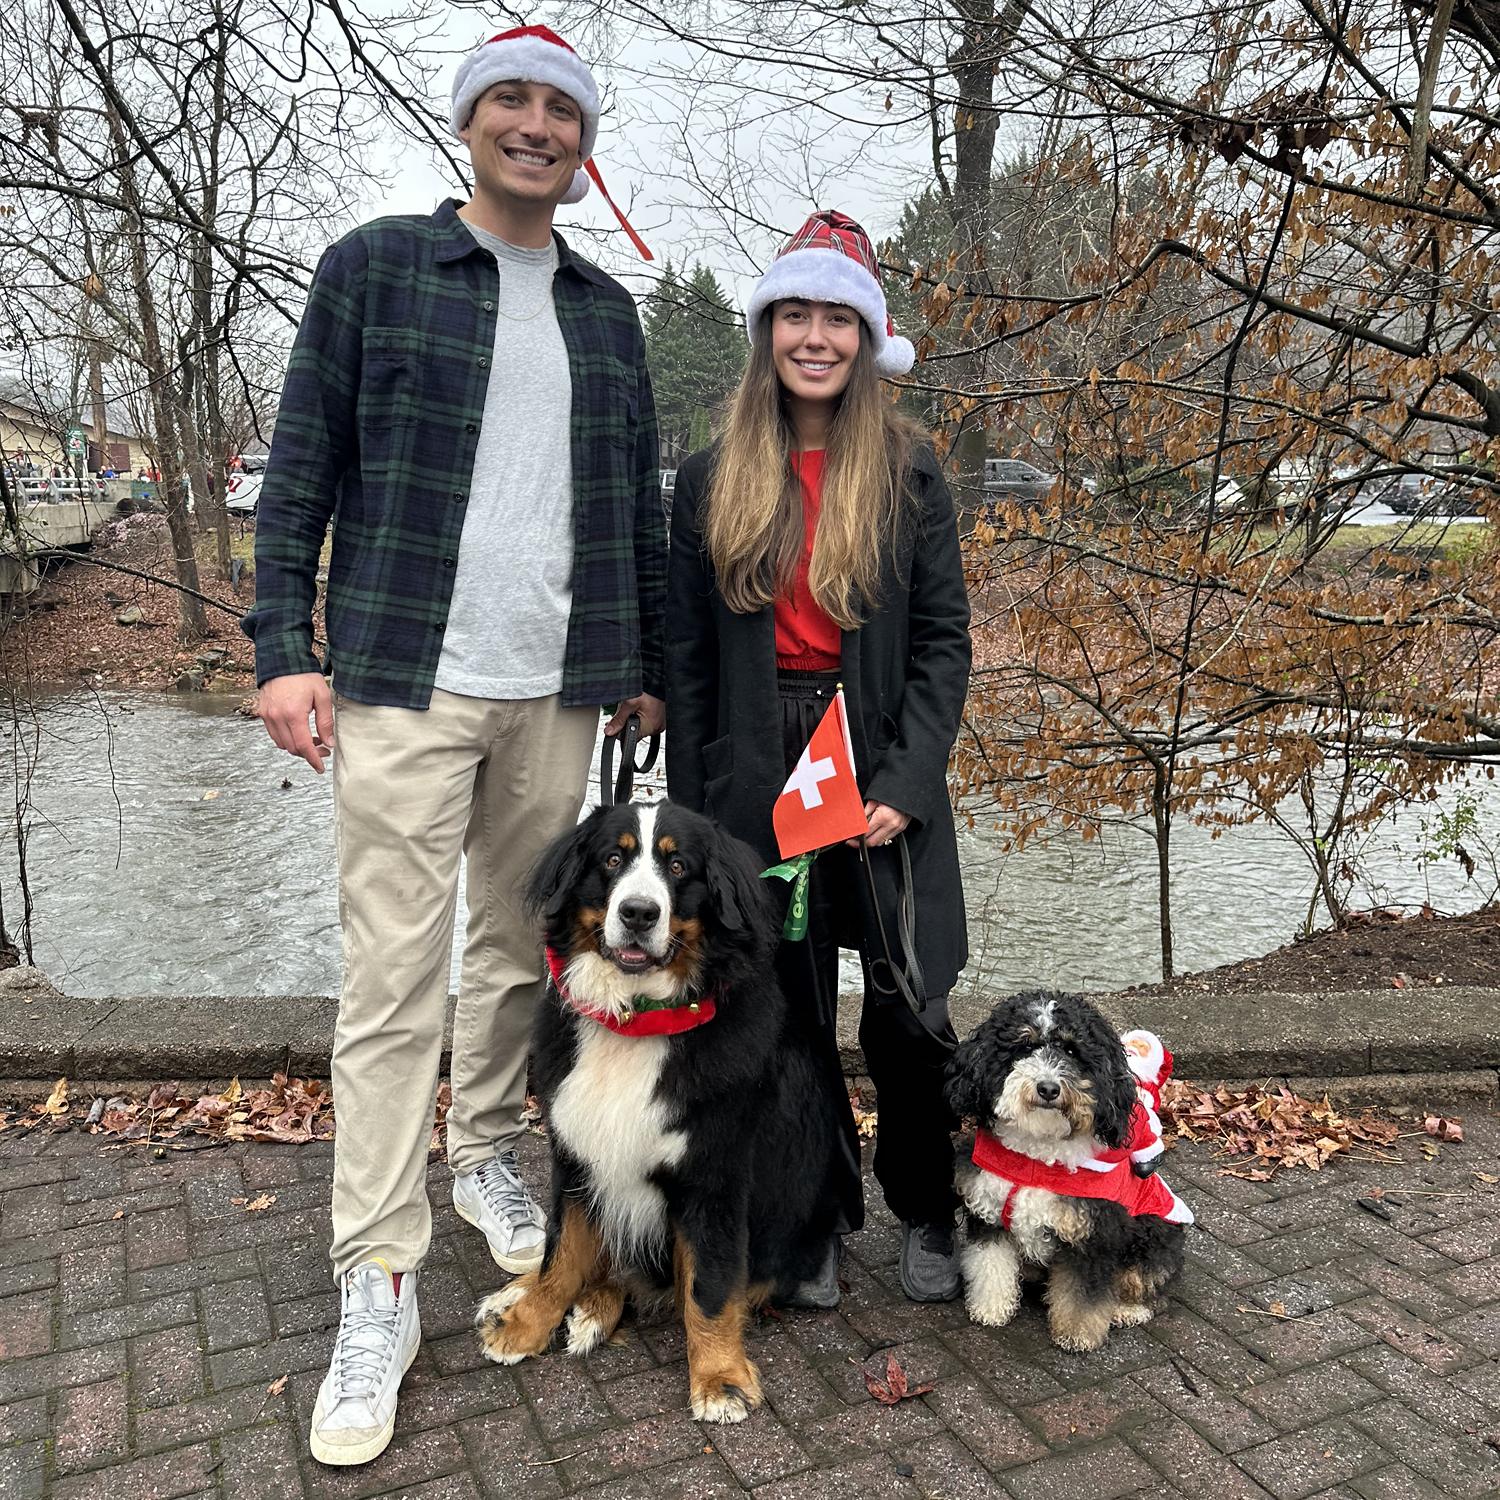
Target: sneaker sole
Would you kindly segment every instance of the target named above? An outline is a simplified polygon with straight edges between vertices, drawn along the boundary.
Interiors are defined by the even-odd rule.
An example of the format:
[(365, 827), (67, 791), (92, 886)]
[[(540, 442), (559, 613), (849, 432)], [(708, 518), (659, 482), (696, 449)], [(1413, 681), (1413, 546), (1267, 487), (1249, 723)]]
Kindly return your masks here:
[[(539, 1268), (544, 1258), (545, 1244), (539, 1246), (533, 1251), (503, 1255), (494, 1248), (485, 1235), (486, 1243), (495, 1262), (500, 1268), (512, 1274), (521, 1274)], [(455, 1200), (453, 1205), (456, 1213), (464, 1220), (483, 1233), (481, 1224)]]
[(913, 1287), (910, 1283), (904, 1270), (899, 1270), (898, 1277), (902, 1290), (907, 1299), (915, 1303), (936, 1304), (951, 1302), (957, 1300), (962, 1293), (962, 1279), (957, 1280), (951, 1291), (923, 1293)]
[[(393, 1411), (392, 1417), (374, 1437), (362, 1444), (330, 1446), (323, 1443), (313, 1428), (309, 1428), (309, 1450), (313, 1459), (326, 1466), (337, 1467), (362, 1465), (373, 1461), (388, 1447), (393, 1437), (395, 1415)], [(403, 1376), (414, 1361), (420, 1349), (420, 1335), (403, 1367)]]

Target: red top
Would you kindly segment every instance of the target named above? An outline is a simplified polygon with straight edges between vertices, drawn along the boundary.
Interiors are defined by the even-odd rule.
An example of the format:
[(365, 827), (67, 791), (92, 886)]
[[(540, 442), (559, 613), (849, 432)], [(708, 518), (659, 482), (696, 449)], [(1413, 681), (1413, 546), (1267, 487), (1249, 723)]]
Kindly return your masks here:
[(774, 604), (776, 665), (779, 669), (812, 671), (835, 670), (841, 665), (841, 630), (816, 602), (808, 588), (808, 574), (820, 509), (825, 456), (822, 449), (790, 454), (791, 467), (801, 483), (805, 532), (803, 550), (789, 594), (779, 597)]

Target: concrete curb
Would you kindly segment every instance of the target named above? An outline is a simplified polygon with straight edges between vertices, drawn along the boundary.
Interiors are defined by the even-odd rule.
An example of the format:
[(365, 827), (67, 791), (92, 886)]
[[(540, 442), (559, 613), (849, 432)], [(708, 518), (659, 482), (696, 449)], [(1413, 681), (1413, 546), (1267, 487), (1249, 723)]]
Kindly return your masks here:
[[(1196, 1079), (1295, 1077), (1322, 1081), (1396, 1076), (1494, 1073), (1500, 1066), (1500, 991), (1475, 987), (1446, 987), (1304, 994), (1178, 995), (1163, 999), (1122, 993), (1095, 997), (1116, 1025), (1148, 1026), (1163, 1036), (1176, 1055), (1178, 1076)], [(300, 996), (79, 998), (60, 995), (26, 971), (11, 970), (0, 984), (0, 1083), (60, 1077), (140, 1082), (266, 1076), (277, 1071), (321, 1078), (329, 1074), (337, 1003), (333, 998)], [(846, 1004), (839, 1020), (844, 1069), (851, 1075), (866, 1072), (857, 1041), (858, 1008)], [(952, 999), (954, 1027), (964, 1037), (987, 1014), (993, 1000), (969, 994)]]

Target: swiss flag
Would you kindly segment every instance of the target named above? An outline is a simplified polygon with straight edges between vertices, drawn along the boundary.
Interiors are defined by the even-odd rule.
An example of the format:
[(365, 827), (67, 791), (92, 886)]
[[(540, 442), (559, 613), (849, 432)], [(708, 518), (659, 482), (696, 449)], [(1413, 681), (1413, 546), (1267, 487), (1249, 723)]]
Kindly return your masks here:
[(839, 690), (809, 741), (773, 808), (773, 824), (783, 860), (868, 833), (868, 823), (856, 777), (843, 691)]

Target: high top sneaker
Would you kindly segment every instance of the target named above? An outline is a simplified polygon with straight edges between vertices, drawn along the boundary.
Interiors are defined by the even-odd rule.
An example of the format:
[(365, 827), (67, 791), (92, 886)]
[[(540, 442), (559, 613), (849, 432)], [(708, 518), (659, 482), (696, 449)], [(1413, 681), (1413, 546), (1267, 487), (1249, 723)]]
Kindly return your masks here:
[(542, 1262), (546, 1239), (545, 1216), (530, 1196), (520, 1177), (516, 1152), (513, 1148), (496, 1154), (474, 1172), (454, 1176), (453, 1201), (458, 1215), (484, 1232), (493, 1258), (502, 1269), (517, 1275), (537, 1268)]
[(341, 1318), (329, 1371), (320, 1387), (311, 1421), (309, 1444), (313, 1458), (324, 1464), (339, 1466), (363, 1464), (375, 1459), (391, 1442), (399, 1387), (403, 1375), (415, 1358), (420, 1344), (416, 1272), (408, 1271), (397, 1278), (384, 1260), (374, 1259), (357, 1264), (343, 1276)]

